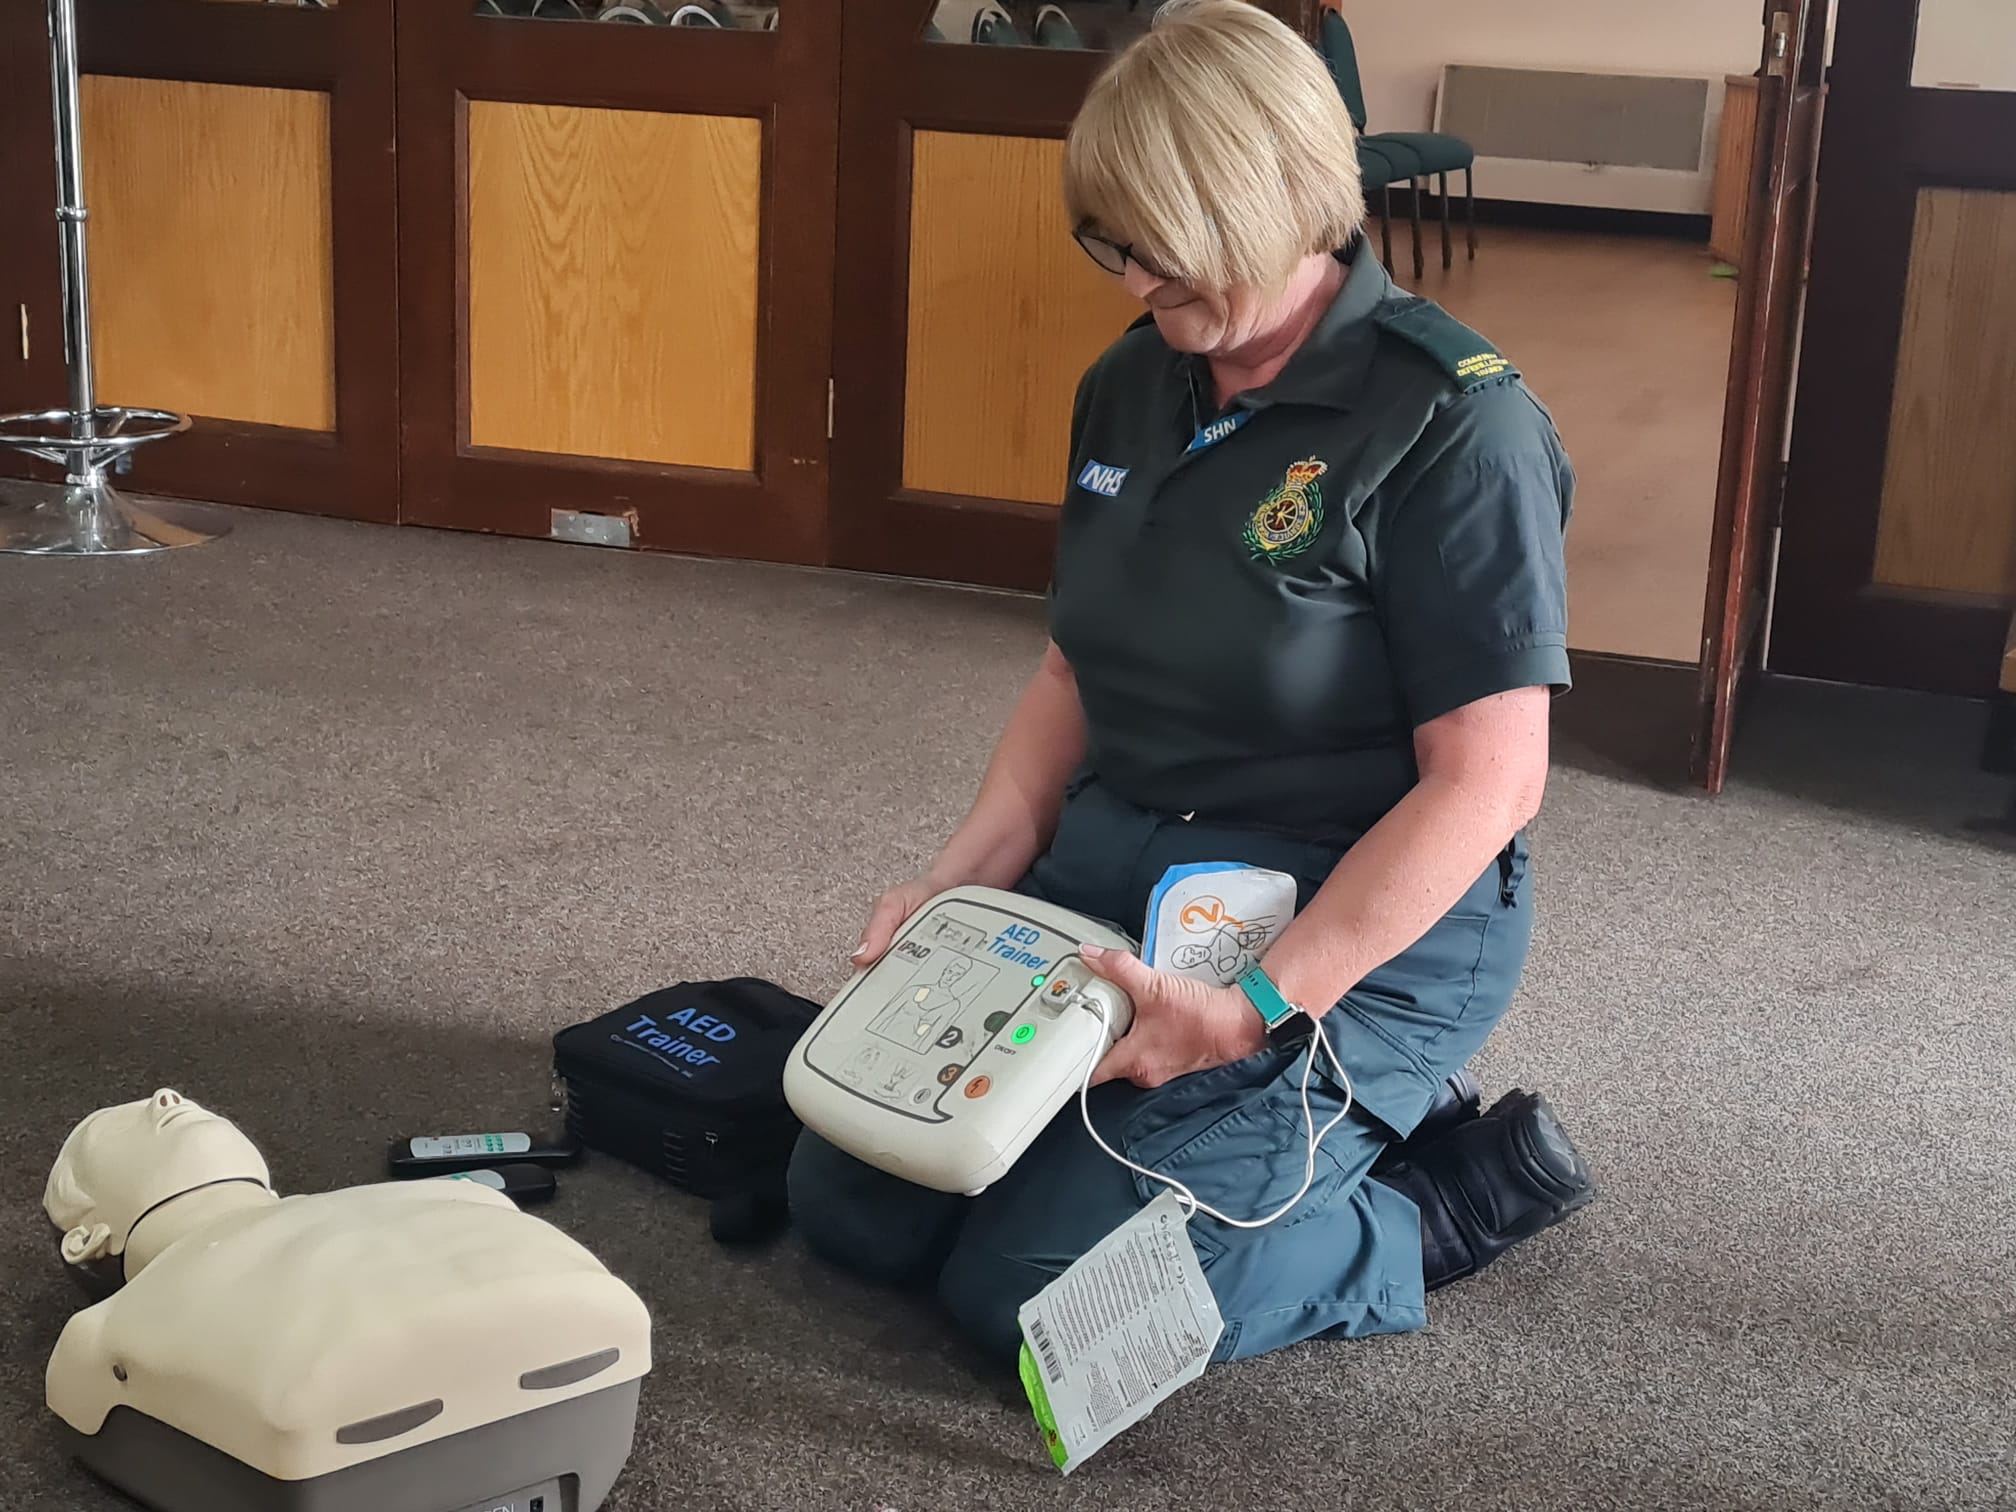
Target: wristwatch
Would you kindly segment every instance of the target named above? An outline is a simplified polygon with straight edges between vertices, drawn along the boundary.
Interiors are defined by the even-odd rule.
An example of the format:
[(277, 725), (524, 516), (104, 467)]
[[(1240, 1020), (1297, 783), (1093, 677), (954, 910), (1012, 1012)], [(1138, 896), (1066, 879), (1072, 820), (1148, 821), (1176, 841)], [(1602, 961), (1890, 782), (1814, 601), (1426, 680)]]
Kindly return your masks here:
[(1269, 1042), (1278, 1045), (1289, 1039), (1299, 1039), (1303, 1026), (1295, 1021), (1308, 1016), (1298, 1005), (1288, 1001), (1260, 967), (1256, 966), (1238, 980), (1237, 985), (1258, 1013), (1266, 1026)]

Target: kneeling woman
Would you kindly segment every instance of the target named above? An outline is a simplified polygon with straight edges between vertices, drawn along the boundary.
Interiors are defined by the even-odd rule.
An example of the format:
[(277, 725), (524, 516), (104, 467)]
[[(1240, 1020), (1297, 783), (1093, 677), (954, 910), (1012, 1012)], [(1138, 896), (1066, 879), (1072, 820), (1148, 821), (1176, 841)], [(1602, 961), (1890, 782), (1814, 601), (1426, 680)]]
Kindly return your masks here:
[[(1064, 191), (1083, 248), (1147, 308), (1084, 376), (1077, 395), (1046, 653), (1004, 731), (974, 807), (928, 872), (878, 901), (858, 958), (871, 961), (928, 896), (959, 883), (1015, 888), (1139, 933), (1151, 892), (1172, 866), (1233, 861), (1295, 877), (1299, 909), (1249, 986), (1211, 986), (1110, 954), (1094, 964), (1135, 1001), (1134, 1027), (1099, 1067), (1090, 1113), (1108, 1142), (1230, 1216), (1266, 1214), (1295, 1195), (1307, 1168), (1300, 1092), (1312, 1027), (1328, 1036), (1356, 1091), (1353, 1112), (1322, 1144), (1315, 1183), (1277, 1223), (1248, 1231), (1199, 1214), (1190, 1230), (1226, 1323), (1218, 1356), (1246, 1357), (1314, 1336), (1357, 1336), (1422, 1327), (1425, 1291), (1470, 1272), (1589, 1200), (1594, 1189), (1543, 1098), (1516, 1092), (1481, 1114), (1463, 1068), (1510, 1005), (1533, 924), (1524, 828), (1542, 801), (1551, 694), (1568, 686), (1563, 542), (1574, 478), (1550, 419), (1502, 356), (1435, 306), (1397, 289), (1367, 247), (1351, 120), (1322, 62), (1293, 32), (1243, 0), (1179, 1), (1099, 79), (1067, 142)], [(1098, 1150), (1070, 1107), (999, 1183), (972, 1200), (924, 1190), (862, 1165), (808, 1132), (790, 1173), (794, 1219), (812, 1247), (840, 1265), (893, 1282), (931, 1285), (983, 1346), (1012, 1358), (1019, 1306), (1160, 1190)], [(1344, 1101), (1321, 1054), (1312, 1087), (1319, 1127)], [(1299, 1041), (1266, 1028), (1284, 1001), (1304, 1009)]]

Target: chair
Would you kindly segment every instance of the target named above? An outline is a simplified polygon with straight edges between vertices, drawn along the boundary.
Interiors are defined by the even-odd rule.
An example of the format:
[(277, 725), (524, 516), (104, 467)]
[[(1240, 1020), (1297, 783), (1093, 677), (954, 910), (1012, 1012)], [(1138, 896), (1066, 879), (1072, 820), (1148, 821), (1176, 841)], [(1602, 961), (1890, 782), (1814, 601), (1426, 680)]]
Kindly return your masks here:
[[(1384, 155), (1398, 168), (1405, 168), (1413, 191), (1414, 269), (1417, 280), (1424, 272), (1420, 233), (1419, 202), (1424, 177), (1437, 176), (1442, 215), (1442, 264), (1445, 270), (1452, 266), (1448, 175), (1461, 170), (1465, 179), (1467, 255), (1474, 260), (1477, 244), (1475, 220), (1474, 173), (1475, 151), (1469, 143), (1451, 134), (1430, 132), (1392, 132), (1366, 135), (1361, 146), (1361, 165), (1368, 150)], [(1321, 52), (1359, 130), (1364, 131), (1367, 115), (1354, 41), (1341, 13), (1326, 6), (1320, 27)]]
[(1466, 251), (1469, 259), (1474, 260), (1477, 247), (1474, 186), (1474, 150), (1468, 142), (1450, 134), (1429, 132), (1378, 133), (1372, 140), (1382, 148), (1396, 147), (1413, 153), (1419, 165), (1417, 171), (1421, 176), (1434, 175), (1437, 179), (1441, 213), (1441, 238), (1442, 266), (1447, 271), (1452, 265), (1449, 175), (1460, 170), (1463, 174), (1466, 211)]
[[(1362, 185), (1368, 197), (1376, 190), (1381, 194), (1381, 260), (1389, 269), (1392, 263), (1391, 238), (1392, 203), (1390, 190), (1393, 183), (1411, 178), (1414, 171), (1411, 159), (1404, 149), (1384, 150), (1361, 137), (1356, 140)], [(1422, 275), (1418, 207), (1415, 212), (1414, 252), (1417, 278)]]

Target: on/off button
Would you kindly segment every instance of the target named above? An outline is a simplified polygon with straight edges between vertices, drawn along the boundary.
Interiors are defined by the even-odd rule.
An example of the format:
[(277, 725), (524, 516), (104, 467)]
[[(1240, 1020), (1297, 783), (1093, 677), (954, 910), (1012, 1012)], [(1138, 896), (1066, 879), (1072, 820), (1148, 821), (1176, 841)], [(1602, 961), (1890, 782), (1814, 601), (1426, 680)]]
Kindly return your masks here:
[(974, 1077), (965, 1084), (964, 1095), (969, 1099), (977, 1099), (986, 1095), (991, 1088), (991, 1078), (985, 1074)]

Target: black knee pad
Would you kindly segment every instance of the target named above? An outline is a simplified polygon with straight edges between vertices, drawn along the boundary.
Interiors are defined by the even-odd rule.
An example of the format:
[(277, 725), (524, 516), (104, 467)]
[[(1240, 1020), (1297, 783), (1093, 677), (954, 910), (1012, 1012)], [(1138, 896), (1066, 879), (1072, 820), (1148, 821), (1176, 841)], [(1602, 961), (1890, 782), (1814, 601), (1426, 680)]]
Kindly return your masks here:
[(1430, 1291), (1480, 1270), (1518, 1242), (1560, 1222), (1595, 1199), (1597, 1192), (1586, 1163), (1568, 1138), (1546, 1097), (1515, 1089), (1478, 1117), (1460, 1124), (1375, 1177), (1413, 1200), (1421, 1212), (1425, 1279)]

